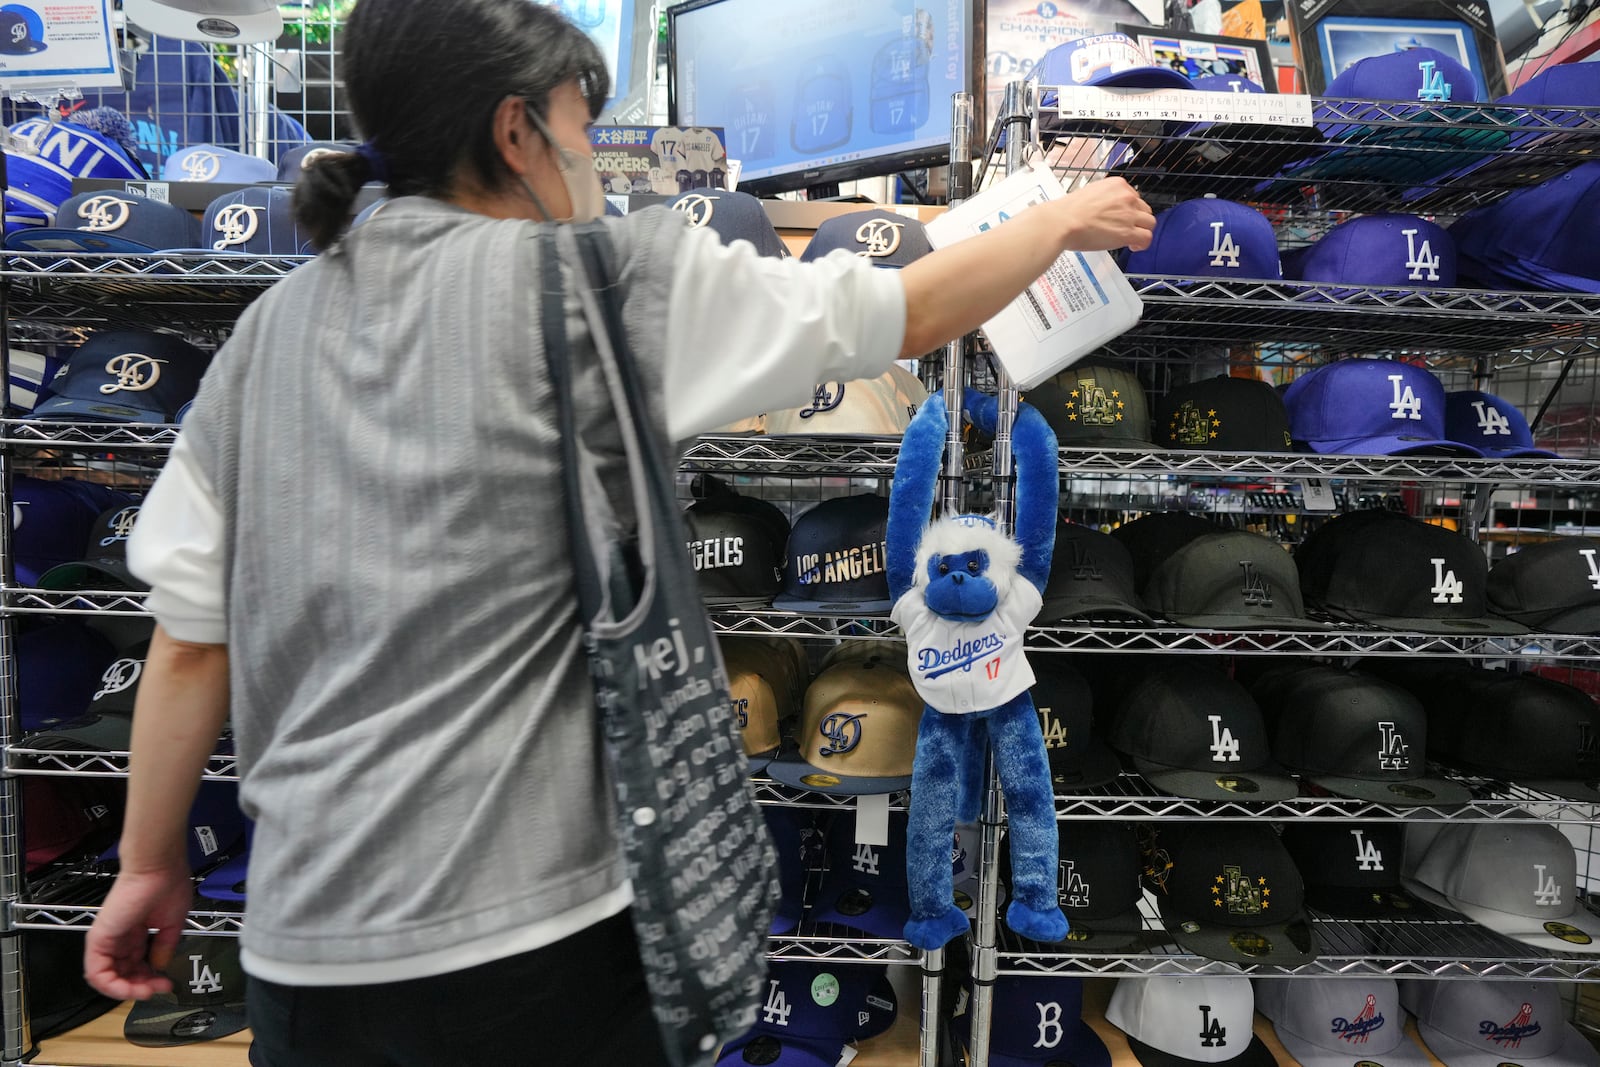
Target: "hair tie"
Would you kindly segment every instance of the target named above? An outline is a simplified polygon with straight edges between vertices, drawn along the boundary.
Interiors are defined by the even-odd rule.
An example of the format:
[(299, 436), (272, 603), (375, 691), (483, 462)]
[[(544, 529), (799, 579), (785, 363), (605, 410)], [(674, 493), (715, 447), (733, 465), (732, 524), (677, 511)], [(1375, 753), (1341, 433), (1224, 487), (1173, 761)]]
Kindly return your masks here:
[(368, 140), (355, 147), (355, 153), (367, 162), (373, 179), (386, 185), (389, 181), (389, 175), (387, 163), (385, 156)]

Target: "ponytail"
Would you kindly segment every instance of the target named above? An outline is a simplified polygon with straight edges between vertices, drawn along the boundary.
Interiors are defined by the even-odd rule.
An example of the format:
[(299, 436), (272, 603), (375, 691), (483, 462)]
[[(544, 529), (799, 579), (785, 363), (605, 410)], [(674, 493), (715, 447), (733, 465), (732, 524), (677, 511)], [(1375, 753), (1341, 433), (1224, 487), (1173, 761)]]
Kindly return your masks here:
[(385, 178), (376, 160), (382, 158), (369, 151), (331, 152), (320, 155), (300, 174), (294, 190), (294, 212), (297, 223), (319, 250), (326, 250), (339, 240), (349, 224), (354, 203), (364, 183)]

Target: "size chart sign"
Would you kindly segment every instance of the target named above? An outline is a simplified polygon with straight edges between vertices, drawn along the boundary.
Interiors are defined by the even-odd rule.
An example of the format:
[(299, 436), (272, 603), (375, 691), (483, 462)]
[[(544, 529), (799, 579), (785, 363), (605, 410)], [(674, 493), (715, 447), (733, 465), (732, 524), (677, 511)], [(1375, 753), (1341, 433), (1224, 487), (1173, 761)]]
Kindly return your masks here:
[(49, 2), (7, 2), (0, 10), (0, 88), (9, 93), (50, 93), (64, 89), (122, 86), (111, 29), (110, 0), (53, 0)]
[(1155, 121), (1229, 123), (1311, 127), (1314, 123), (1310, 96), (1285, 94), (1211, 92), (1150, 88), (1064, 86), (1039, 88), (1038, 96), (1041, 101), (1055, 100), (1054, 106), (1041, 105), (1041, 111), (1052, 111), (1064, 117), (1113, 121)]

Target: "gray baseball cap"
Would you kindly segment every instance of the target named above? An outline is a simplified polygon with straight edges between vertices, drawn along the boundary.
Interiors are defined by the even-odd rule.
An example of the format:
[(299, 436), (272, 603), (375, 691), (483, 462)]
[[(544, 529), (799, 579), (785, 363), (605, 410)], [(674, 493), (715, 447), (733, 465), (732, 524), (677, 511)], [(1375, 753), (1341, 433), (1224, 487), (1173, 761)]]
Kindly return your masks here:
[(1402, 1003), (1416, 1016), (1419, 1034), (1435, 1057), (1447, 1067), (1519, 1067), (1536, 1063), (1542, 1067), (1595, 1067), (1600, 1064), (1600, 1055), (1566, 1019), (1556, 985), (1545, 982), (1458, 981), (1415, 980), (1402, 983)]
[(1275, 1060), (1266, 1046), (1253, 1032), (1254, 996), (1250, 980), (1244, 977), (1163, 976), (1151, 978), (1123, 978), (1117, 982), (1106, 1011), (1106, 1020), (1127, 1034), (1130, 1048), (1142, 1067), (1189, 1067), (1193, 1065), (1231, 1064), (1240, 1067), (1273, 1067)]
[(1271, 978), (1255, 980), (1256, 1009), (1271, 1021), (1281, 1043), (1302, 1067), (1352, 1067), (1363, 1064), (1385, 1067), (1428, 1067), (1429, 1057), (1404, 1033), (1405, 1016), (1396, 983), (1392, 978), (1364, 976), (1357, 980), (1334, 978)]
[(1560, 953), (1600, 954), (1600, 918), (1587, 910), (1577, 897), (1576, 856), (1572, 843), (1555, 826), (1530, 817), (1487, 824), (1443, 824), (1429, 842), (1408, 834), (1405, 887), (1421, 899), (1455, 910), (1491, 930), (1540, 949)]

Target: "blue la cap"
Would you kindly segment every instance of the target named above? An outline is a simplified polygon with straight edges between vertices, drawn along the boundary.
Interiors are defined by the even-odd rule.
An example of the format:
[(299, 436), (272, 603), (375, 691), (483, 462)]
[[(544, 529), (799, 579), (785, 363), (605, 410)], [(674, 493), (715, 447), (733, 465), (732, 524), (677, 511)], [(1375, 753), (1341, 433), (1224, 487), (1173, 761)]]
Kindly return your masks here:
[(1154, 64), (1132, 39), (1121, 33), (1109, 33), (1074, 39), (1050, 49), (1029, 74), (1028, 79), (1043, 85), (1124, 86), (1158, 88), (1191, 89), (1195, 87), (1187, 76), (1170, 68)]
[(1451, 102), (1475, 102), (1483, 99), (1477, 80), (1470, 70), (1454, 58), (1432, 48), (1417, 48), (1363, 58), (1339, 73), (1327, 86), (1323, 97), (1383, 101), (1400, 101), (1436, 104)]
[(1456, 391), (1446, 395), (1446, 433), (1449, 438), (1472, 447), (1486, 457), (1495, 458), (1542, 457), (1559, 458), (1555, 452), (1535, 447), (1531, 430), (1525, 417), (1516, 407), (1504, 399), (1479, 391)]
[(1198, 91), (1217, 92), (1264, 93), (1267, 92), (1262, 85), (1242, 75), (1219, 75), (1211, 74), (1191, 79), (1192, 88)]
[(844, 145), (850, 139), (853, 120), (852, 86), (849, 68), (833, 57), (823, 57), (812, 61), (803, 68), (796, 81), (790, 131), (790, 141), (794, 150), (808, 156)]
[(1273, 226), (1258, 210), (1233, 201), (1208, 197), (1185, 201), (1159, 214), (1149, 248), (1128, 254), (1127, 269), (1130, 273), (1277, 280), (1283, 276)]
[(52, 385), (50, 398), (36, 405), (31, 417), (35, 419), (105, 422), (168, 423), (196, 393), (210, 356), (175, 336), (135, 330), (115, 330), (95, 334), (71, 355)]
[(715, 232), (723, 244), (730, 245), (739, 240), (749, 241), (760, 255), (781, 258), (789, 257), (789, 253), (757, 198), (742, 192), (718, 190), (699, 190), (680, 194), (667, 201), (667, 206), (683, 214), (693, 228), (707, 228)]
[[(189, 814), (186, 850), (190, 868), (195, 874), (205, 872), (229, 858), (244, 847), (247, 820), (238, 804), (238, 783), (210, 780), (201, 781)], [(120, 840), (101, 855), (100, 860), (105, 861), (120, 858)]]
[(1449, 233), (1435, 224), (1417, 216), (1402, 214), (1380, 214), (1357, 217), (1334, 228), (1314, 245), (1285, 258), (1286, 275), (1302, 281), (1348, 285), (1389, 286), (1400, 288), (1453, 287), (1457, 280), (1456, 245)]
[(8, 234), (4, 247), (14, 250), (130, 254), (193, 247), (199, 240), (199, 223), (191, 213), (179, 207), (132, 194), (105, 192), (82, 193), (61, 203), (55, 225)]
[(64, 620), (20, 632), (16, 638), (17, 686), (23, 731), (33, 733), (79, 719), (87, 713), (101, 686), (102, 675), (116, 657), (115, 650), (104, 637), (77, 622)]
[(357, 146), (353, 144), (330, 142), (314, 142), (293, 148), (283, 153), (278, 162), (276, 177), (277, 181), (292, 184), (297, 181), (301, 172), (317, 160), (326, 155), (348, 154), (354, 152)]
[(254, 821), (246, 819), (244, 843), (225, 861), (212, 870), (199, 884), (198, 893), (203, 897), (214, 900), (242, 902), (246, 900), (247, 879), (251, 845), (253, 839)]
[(270, 161), (212, 144), (202, 144), (186, 148), (171, 156), (164, 165), (162, 174), (163, 180), (211, 183), (250, 184), (277, 180), (278, 169)]
[(1450, 231), (1463, 245), (1463, 268), (1470, 277), (1515, 288), (1600, 293), (1600, 244), (1594, 223), (1600, 218), (1600, 162), (1589, 162), (1531, 188), (1520, 189), (1492, 205), (1472, 212), (1457, 221)]
[[(1110, 1067), (1111, 1056), (1103, 1041), (1083, 1020), (1083, 979), (1053, 974), (1034, 974), (1025, 976), (998, 976), (994, 979), (989, 1051), (989, 1062), (996, 1067), (1046, 1067), (1066, 1063), (1076, 1067)], [(964, 1046), (970, 1046), (970, 1012), (957, 1018), (956, 1031)]]
[(1470, 456), (1481, 455), (1474, 447), (1449, 439), (1445, 433), (1445, 392), (1440, 380), (1424, 368), (1389, 360), (1354, 358), (1325, 365), (1296, 380), (1284, 395), (1294, 441), (1312, 452), (1366, 455), (1401, 455), (1427, 451)]
[(859, 844), (855, 838), (855, 819), (837, 817), (829, 830), (827, 841), (828, 868), (819, 887), (813, 915), (815, 922), (835, 924), (874, 937), (900, 938), (910, 914), (906, 852), (907, 817), (904, 812), (890, 812), (886, 846)]
[[(1529, 107), (1542, 106), (1567, 107), (1600, 107), (1600, 62), (1571, 62), (1545, 68), (1496, 102), (1496, 103)], [(1575, 123), (1582, 120), (1575, 118), (1569, 121)]]
[(917, 219), (880, 209), (833, 216), (821, 223), (801, 256), (802, 261), (810, 262), (842, 249), (869, 260), (874, 267), (901, 268), (933, 251), (923, 226)]
[(776, 935), (791, 933), (797, 928), (804, 909), (803, 899), (808, 867), (806, 853), (816, 832), (814, 828), (815, 811), (772, 805), (762, 805), (761, 809), (772, 837), (778, 864), (780, 899), (771, 924), (770, 933)]
[(836, 1067), (846, 1043), (883, 1033), (896, 1017), (897, 1005), (882, 966), (803, 961), (772, 961), (753, 1029), (725, 1045), (717, 1061), (718, 1067), (743, 1067), (748, 1064), (770, 1067)]
[(18, 583), (27, 586), (37, 586), (40, 577), (53, 567), (82, 559), (98, 519), (107, 509), (132, 504), (132, 495), (108, 487), (76, 479), (41, 479), (19, 474), (14, 480), (12, 513), (14, 565)]
[(0, 8), (0, 54), (15, 55), (36, 53), (46, 48), (42, 18), (32, 8), (19, 4), (7, 4)]
[(928, 120), (931, 100), (928, 70), (931, 51), (928, 42), (917, 36), (903, 36), (882, 46), (874, 56), (871, 68), (869, 120), (872, 131), (878, 134), (911, 135)]
[(265, 186), (241, 190), (218, 197), (207, 208), (200, 226), (202, 249), (212, 253), (287, 256), (314, 255), (316, 251), (309, 236), (300, 231), (294, 218), (292, 189), (284, 186)]

